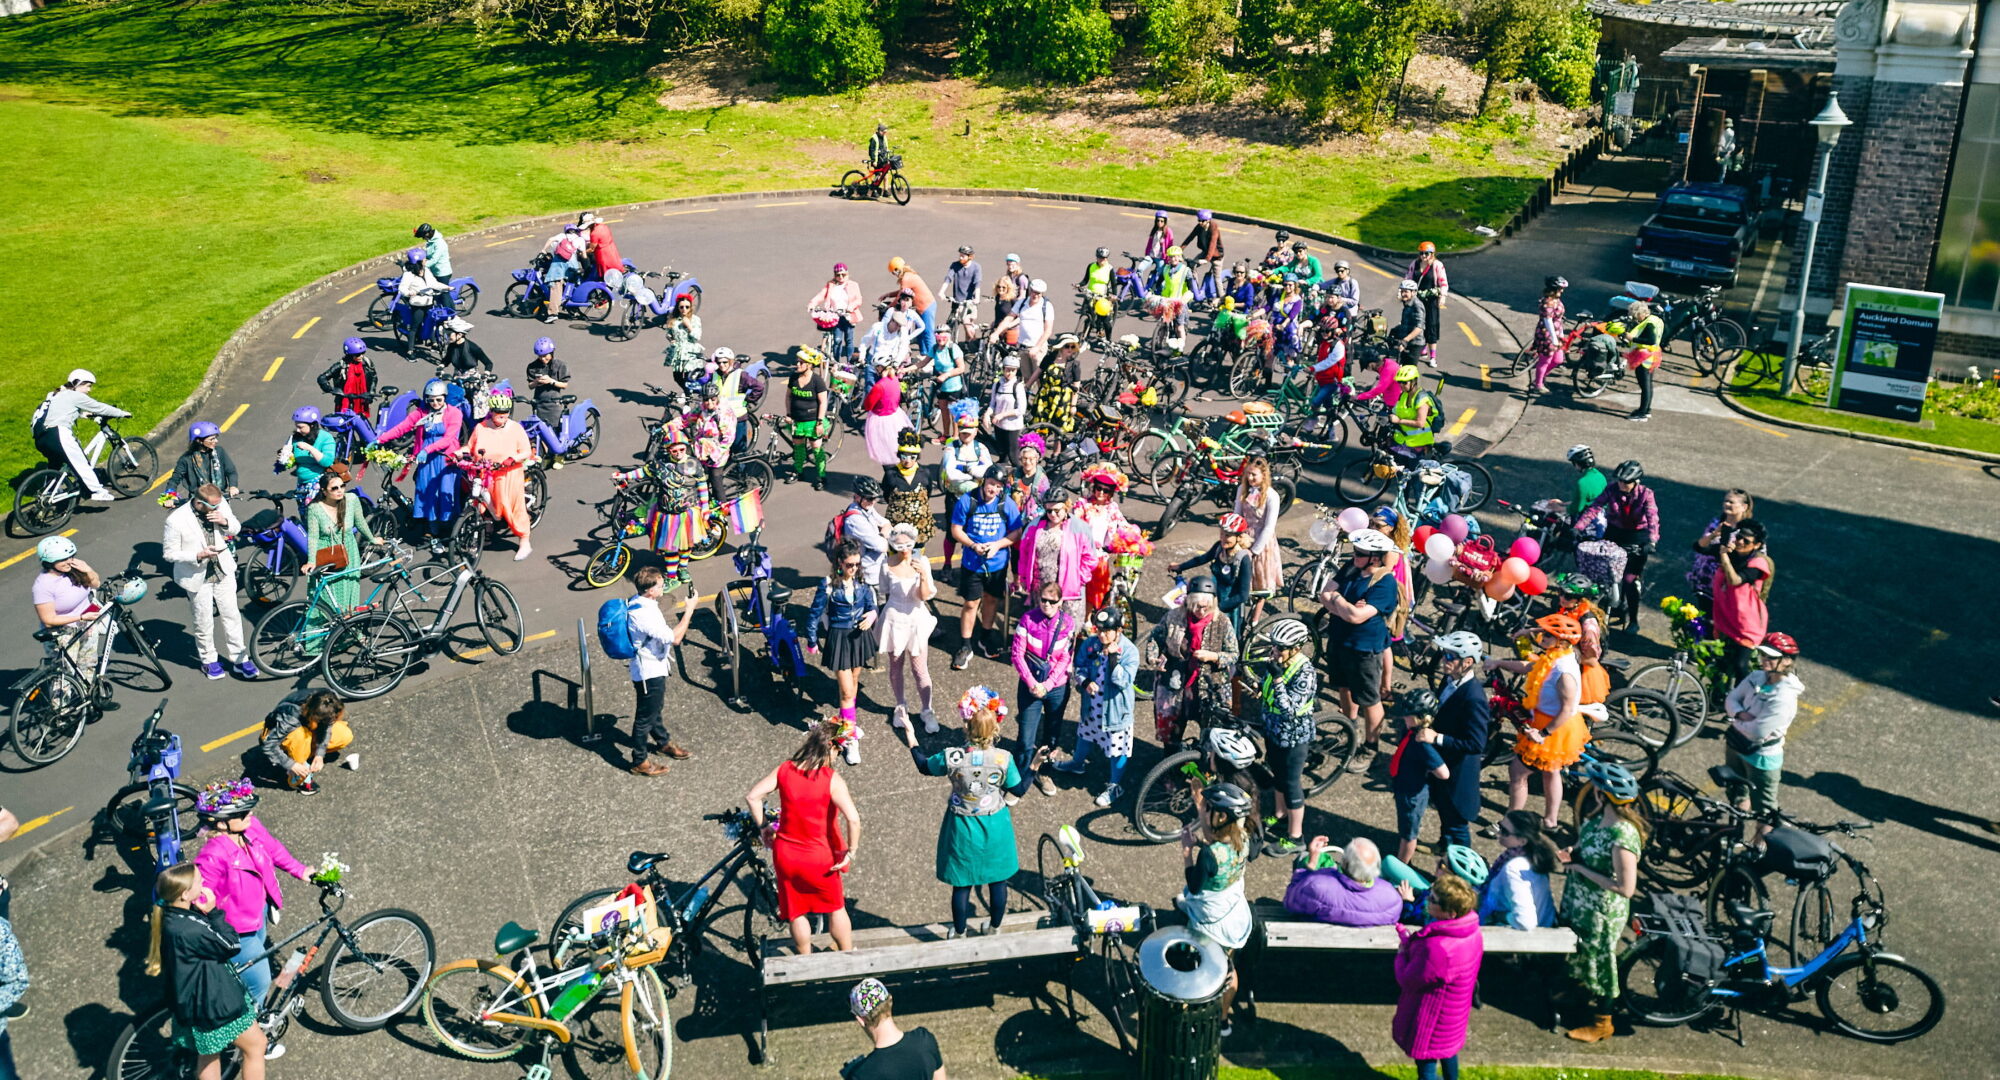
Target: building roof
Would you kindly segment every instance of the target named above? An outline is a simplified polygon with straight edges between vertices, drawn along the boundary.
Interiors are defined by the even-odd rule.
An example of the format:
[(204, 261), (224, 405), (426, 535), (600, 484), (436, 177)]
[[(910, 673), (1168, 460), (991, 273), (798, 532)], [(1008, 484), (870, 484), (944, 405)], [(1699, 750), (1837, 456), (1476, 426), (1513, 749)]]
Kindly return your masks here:
[(1589, 9), (1600, 17), (1656, 25), (1681, 26), (1738, 33), (1757, 33), (1790, 36), (1804, 33), (1810, 42), (1831, 41), (1834, 18), (1844, 0), (1736, 0), (1732, 3), (1709, 0), (1662, 0), (1646, 3), (1623, 0), (1590, 0)]
[(1661, 53), (1660, 59), (1667, 62), (1696, 64), (1716, 69), (1743, 69), (1831, 71), (1836, 60), (1832, 42), (1802, 45), (1791, 38), (1771, 40), (1717, 37), (1699, 37), (1684, 40)]

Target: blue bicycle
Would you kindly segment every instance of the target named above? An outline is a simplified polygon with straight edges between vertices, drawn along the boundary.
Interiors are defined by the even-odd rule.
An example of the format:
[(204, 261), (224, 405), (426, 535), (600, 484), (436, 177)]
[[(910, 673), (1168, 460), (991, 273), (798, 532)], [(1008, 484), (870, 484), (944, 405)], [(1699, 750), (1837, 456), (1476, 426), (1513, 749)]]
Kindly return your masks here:
[(599, 445), (601, 433), (600, 415), (592, 400), (574, 395), (564, 395), (558, 399), (566, 410), (553, 430), (532, 408), (519, 410), (518, 420), (541, 455), (549, 461), (551, 468), (560, 469), (565, 462), (581, 460), (590, 456)]
[[(400, 275), (375, 279), (379, 292), (367, 311), (367, 323), (370, 329), (388, 330), (398, 323), (407, 320), (408, 307), (402, 303), (398, 295), (401, 279)], [(475, 280), (469, 276), (453, 277), (449, 284), (449, 299), (452, 310), (462, 313), (475, 311), (480, 291)]]
[(743, 545), (732, 557), (737, 571), (746, 576), (732, 581), (714, 597), (714, 610), (721, 627), (724, 661), (728, 669), (729, 691), (725, 699), (733, 709), (746, 710), (750, 707), (744, 691), (743, 637), (752, 632), (764, 635), (766, 653), (776, 682), (790, 681), (796, 690), (807, 674), (799, 635), (783, 611), (793, 591), (774, 579), (770, 553), (760, 545), (760, 530), (747, 536)]
[(1733, 1015), (1745, 1007), (1783, 1009), (1813, 990), (1819, 1010), (1835, 1029), (1868, 1042), (1895, 1043), (1925, 1035), (1941, 1021), (1945, 1008), (1945, 993), (1932, 977), (1898, 955), (1884, 951), (1880, 934), (1888, 918), (1881, 887), (1863, 863), (1835, 845), (1833, 849), (1860, 882), (1850, 921), (1815, 955), (1794, 968), (1773, 965), (1766, 950), (1774, 913), (1733, 899), (1726, 904), (1730, 925), (1717, 937), (1702, 918), (1700, 900), (1663, 893), (1653, 898), (1653, 913), (1634, 916), (1635, 939), (1620, 961), (1621, 1004), (1634, 1021), (1653, 1026), (1678, 1026), (1727, 1009)]
[[(627, 341), (636, 337), (641, 330), (661, 325), (682, 297), (688, 297), (696, 314), (700, 311), (703, 295), (702, 288), (697, 279), (668, 267), (656, 272), (637, 272), (628, 260), (620, 291), (627, 301), (621, 320), (607, 329), (606, 336), (615, 341)], [(645, 284), (645, 279), (658, 277), (664, 279), (664, 287), (656, 292)]]
[[(530, 267), (512, 271), (513, 283), (508, 286), (503, 296), (502, 312), (516, 317), (539, 318), (546, 314), (550, 286), (544, 276), (549, 264), (545, 255), (538, 257)], [(617, 293), (601, 279), (567, 280), (556, 317), (579, 318), (597, 322), (607, 320), (616, 306)]]
[(181, 743), (177, 734), (157, 728), (168, 702), (162, 698), (133, 742), (127, 769), (131, 781), (110, 798), (103, 811), (103, 821), (120, 838), (134, 845), (144, 842), (152, 852), (155, 872), (182, 862), (183, 842), (194, 837), (199, 824), (196, 809), (197, 789), (179, 781), (182, 759)]

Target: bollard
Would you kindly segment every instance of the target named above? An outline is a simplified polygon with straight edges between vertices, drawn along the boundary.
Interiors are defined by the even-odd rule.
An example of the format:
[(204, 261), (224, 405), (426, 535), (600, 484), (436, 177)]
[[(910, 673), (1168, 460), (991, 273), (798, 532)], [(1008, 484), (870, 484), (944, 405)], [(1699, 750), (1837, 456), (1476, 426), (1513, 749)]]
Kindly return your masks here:
[(1143, 1080), (1212, 1080), (1217, 1075), (1221, 1036), (1222, 997), (1229, 973), (1229, 961), (1219, 946), (1180, 927), (1167, 927), (1153, 933), (1138, 947), (1140, 1001), (1138, 1025), (1139, 1077)]

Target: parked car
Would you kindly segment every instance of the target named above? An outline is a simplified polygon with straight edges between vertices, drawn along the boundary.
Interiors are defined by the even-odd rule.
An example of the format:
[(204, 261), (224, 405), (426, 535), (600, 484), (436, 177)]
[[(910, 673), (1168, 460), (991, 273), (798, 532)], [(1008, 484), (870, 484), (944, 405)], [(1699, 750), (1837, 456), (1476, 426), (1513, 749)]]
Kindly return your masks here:
[(1742, 258), (1754, 250), (1758, 241), (1760, 212), (1754, 193), (1738, 184), (1690, 183), (1672, 186), (1660, 195), (1655, 211), (1640, 227), (1633, 254), (1634, 265), (1648, 271), (1735, 286)]

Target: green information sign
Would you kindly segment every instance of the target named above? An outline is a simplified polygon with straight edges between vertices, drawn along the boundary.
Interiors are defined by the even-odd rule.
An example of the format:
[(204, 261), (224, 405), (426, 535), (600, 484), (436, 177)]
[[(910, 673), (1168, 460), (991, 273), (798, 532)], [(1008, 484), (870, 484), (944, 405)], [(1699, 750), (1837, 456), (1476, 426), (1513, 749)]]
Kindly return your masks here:
[(1913, 423), (1921, 420), (1944, 298), (1943, 294), (1848, 283), (1829, 403), (1832, 408)]

